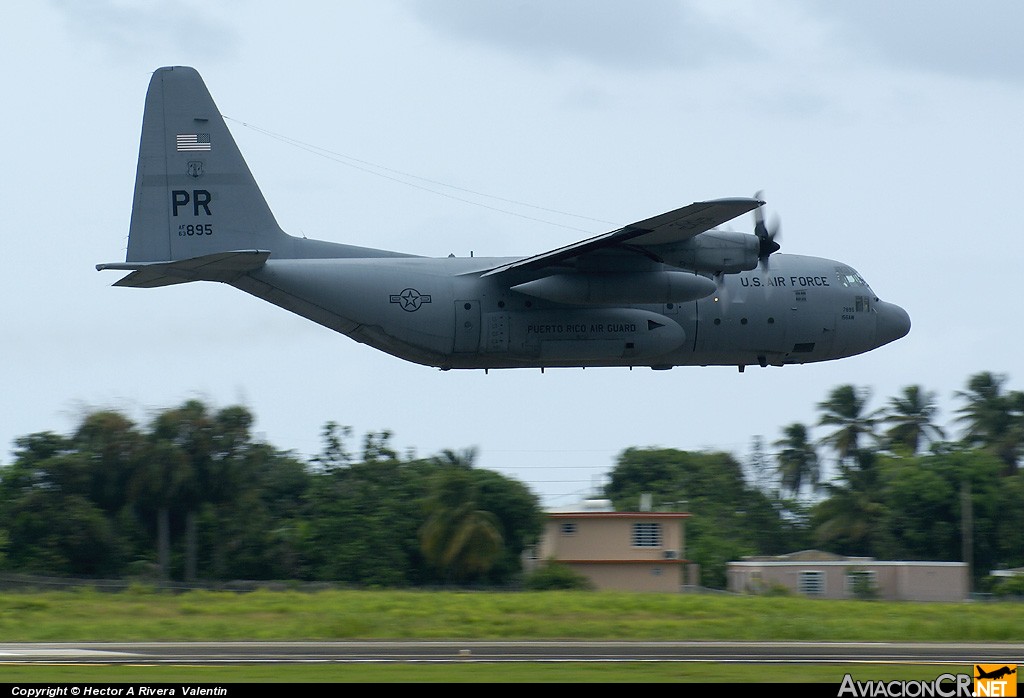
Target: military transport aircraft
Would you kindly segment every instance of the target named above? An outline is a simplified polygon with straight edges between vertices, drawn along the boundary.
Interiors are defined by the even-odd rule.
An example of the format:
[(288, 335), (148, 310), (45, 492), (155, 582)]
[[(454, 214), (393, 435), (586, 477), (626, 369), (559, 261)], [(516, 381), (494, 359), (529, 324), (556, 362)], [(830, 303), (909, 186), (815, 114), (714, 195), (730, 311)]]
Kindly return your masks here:
[[(523, 258), (425, 257), (286, 235), (278, 225), (200, 75), (190, 67), (164, 67), (153, 73), (146, 98), (126, 262), (99, 264), (96, 268), (131, 271), (114, 285), (147, 288), (194, 281), (223, 282), (399, 358), (443, 369), (480, 369), (526, 367), (646, 367), (664, 369), (683, 365), (778, 366), (838, 359), (866, 352), (903, 337), (910, 329), (909, 315), (899, 306), (880, 300), (853, 267), (827, 259), (783, 254), (763, 218), (760, 198), (727, 198), (696, 203), (557, 249)], [(723, 223), (754, 211), (754, 233), (718, 229)]]

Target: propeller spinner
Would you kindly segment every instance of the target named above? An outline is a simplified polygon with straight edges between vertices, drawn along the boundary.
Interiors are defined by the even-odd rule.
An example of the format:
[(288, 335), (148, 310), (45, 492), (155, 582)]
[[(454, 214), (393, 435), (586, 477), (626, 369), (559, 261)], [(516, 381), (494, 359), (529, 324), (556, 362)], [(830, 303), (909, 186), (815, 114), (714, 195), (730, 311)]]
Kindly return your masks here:
[[(780, 226), (777, 218), (774, 220), (771, 229), (766, 225), (762, 208), (761, 206), (754, 210), (755, 220), (755, 234), (759, 239), (759, 250), (758, 255), (762, 268), (766, 268), (768, 263), (768, 259), (771, 254), (778, 251), (781, 246), (775, 239), (778, 235), (780, 231)], [(758, 191), (754, 197), (761, 201), (762, 192)]]

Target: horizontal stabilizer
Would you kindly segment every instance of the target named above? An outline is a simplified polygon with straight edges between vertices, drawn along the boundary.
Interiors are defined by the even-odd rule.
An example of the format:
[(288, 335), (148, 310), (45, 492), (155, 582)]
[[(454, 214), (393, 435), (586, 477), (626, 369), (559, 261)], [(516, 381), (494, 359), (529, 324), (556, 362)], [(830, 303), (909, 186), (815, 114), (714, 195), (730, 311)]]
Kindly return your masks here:
[(258, 250), (244, 250), (218, 253), (174, 261), (139, 263), (110, 263), (97, 265), (97, 270), (129, 270), (133, 272), (118, 281), (113, 286), (152, 288), (194, 281), (215, 281), (228, 283), (249, 272), (254, 271), (262, 267), (270, 255), (270, 251)]

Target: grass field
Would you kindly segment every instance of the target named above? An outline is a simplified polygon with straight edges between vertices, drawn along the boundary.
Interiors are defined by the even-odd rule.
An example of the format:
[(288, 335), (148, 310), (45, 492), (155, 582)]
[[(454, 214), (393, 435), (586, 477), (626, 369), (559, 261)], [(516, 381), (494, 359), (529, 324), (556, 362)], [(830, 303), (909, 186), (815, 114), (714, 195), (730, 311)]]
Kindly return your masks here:
[(943, 673), (971, 673), (972, 666), (950, 666), (862, 665), (854, 666), (814, 665), (742, 665), (701, 662), (615, 663), (592, 664), (571, 662), (558, 664), (496, 663), (445, 665), (401, 664), (365, 664), (226, 666), (221, 667), (101, 666), (0, 667), (0, 683), (224, 683), (228, 684), (271, 683), (523, 683), (722, 683), (745, 684), (780, 683), (817, 683), (839, 685), (847, 671), (859, 681), (921, 680), (930, 682)]
[[(740, 597), (693, 594), (642, 594), (599, 592), (548, 592), (526, 593), (395, 591), (328, 591), (312, 593), (283, 591), (162, 593), (138, 589), (115, 593), (92, 591), (35, 593), (9, 592), (0, 596), (0, 638), (4, 641), (120, 641), (430, 639), (726, 640), (985, 642), (1024, 643), (1024, 603), (956, 603), (942, 604), (815, 600), (786, 597)], [(141, 682), (459, 682), (824, 682), (838, 684), (848, 670), (859, 679), (932, 679), (944, 671), (969, 671), (969, 667), (862, 665), (855, 667), (808, 665), (741, 666), (707, 663), (647, 662), (612, 664), (325, 665), (236, 667), (158, 667), (0, 666), (0, 682), (94, 681)]]

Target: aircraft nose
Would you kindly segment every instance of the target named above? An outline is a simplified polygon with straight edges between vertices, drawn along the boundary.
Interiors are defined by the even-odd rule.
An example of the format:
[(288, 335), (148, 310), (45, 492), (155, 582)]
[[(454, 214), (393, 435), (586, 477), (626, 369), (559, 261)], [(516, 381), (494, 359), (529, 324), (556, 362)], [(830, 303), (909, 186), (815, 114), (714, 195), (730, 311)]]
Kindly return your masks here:
[(911, 321), (908, 313), (900, 306), (890, 303), (880, 301), (875, 304), (877, 314), (876, 335), (879, 345), (886, 344), (906, 336), (909, 332), (911, 327)]

